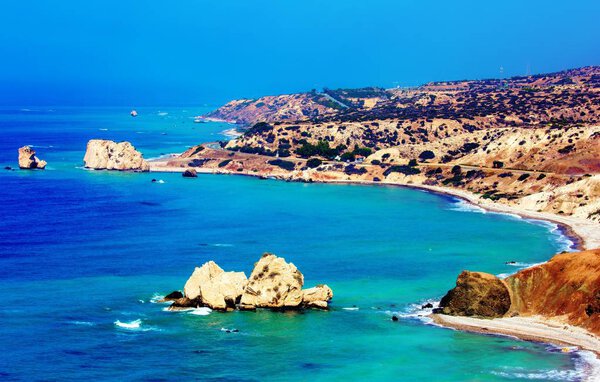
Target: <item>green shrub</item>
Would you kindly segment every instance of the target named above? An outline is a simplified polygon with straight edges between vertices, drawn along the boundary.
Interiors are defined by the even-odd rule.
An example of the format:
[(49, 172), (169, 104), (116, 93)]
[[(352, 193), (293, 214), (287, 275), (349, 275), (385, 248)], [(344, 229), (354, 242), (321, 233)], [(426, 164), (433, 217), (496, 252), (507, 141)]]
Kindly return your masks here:
[(226, 159), (228, 160), (224, 160), (218, 164), (218, 167), (222, 168), (223, 167), (227, 166), (231, 161), (231, 159)]
[(407, 175), (415, 175), (420, 173), (421, 172), (418, 168), (405, 165), (396, 165), (390, 167), (384, 171), (384, 176), (387, 176), (393, 172), (398, 172)]
[(295, 166), (294, 162), (278, 159), (269, 161), (267, 163), (284, 169), (290, 171), (294, 170)]
[(426, 151), (421, 152), (419, 156), (419, 158), (422, 162), (423, 161), (435, 158), (435, 154), (430, 150), (424, 150)]
[(321, 165), (322, 163), (322, 161), (318, 158), (310, 158), (306, 163), (307, 167), (311, 168), (315, 168)]

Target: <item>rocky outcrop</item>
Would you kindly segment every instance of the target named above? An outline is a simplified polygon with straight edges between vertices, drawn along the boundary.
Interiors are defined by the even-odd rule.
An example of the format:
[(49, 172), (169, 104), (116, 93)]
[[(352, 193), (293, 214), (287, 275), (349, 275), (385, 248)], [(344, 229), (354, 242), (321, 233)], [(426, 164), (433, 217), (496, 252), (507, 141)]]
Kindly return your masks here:
[(328, 303), (333, 297), (333, 291), (326, 285), (319, 285), (312, 288), (305, 289), (303, 292), (302, 304), (304, 307), (313, 308), (328, 309)]
[(459, 276), (456, 287), (443, 298), (436, 313), (455, 315), (479, 316), (492, 318), (506, 316), (540, 316), (559, 319), (569, 324), (580, 326), (596, 334), (600, 334), (600, 249), (581, 252), (558, 254), (546, 263), (520, 271), (502, 280), (492, 275), (465, 271)]
[(304, 282), (304, 278), (301, 272), (292, 263), (288, 263), (282, 258), (266, 253), (256, 264), (249, 279), (249, 282), (242, 297), (240, 306), (244, 309), (265, 308), (296, 308), (302, 303), (303, 299), (302, 287)]
[(183, 177), (189, 178), (193, 178), (197, 177), (197, 171), (194, 169), (186, 169), (182, 174)]
[(149, 171), (149, 165), (143, 158), (142, 154), (129, 142), (116, 142), (108, 140), (93, 139), (88, 142), (86, 152), (84, 158), (84, 163), (86, 168), (101, 170), (101, 169), (127, 171), (127, 170), (140, 171)]
[(569, 324), (583, 327), (600, 336), (600, 248), (583, 252), (558, 254), (546, 263), (523, 270), (505, 279), (506, 284), (511, 288), (512, 302), (509, 314), (530, 315), (539, 315), (549, 317), (563, 317)]
[(18, 153), (19, 154), (18, 159), (19, 167), (22, 169), (44, 169), (47, 165), (46, 161), (40, 159), (35, 156), (36, 152), (29, 146), (26, 146), (19, 148)]
[(196, 268), (184, 286), (184, 296), (194, 305), (206, 306), (216, 310), (221, 310), (234, 309), (239, 302), (247, 282), (247, 278), (243, 272), (226, 272), (215, 263), (213, 261), (209, 261), (199, 268)]
[(259, 308), (266, 308), (278, 310), (312, 308), (327, 309), (329, 301), (333, 298), (333, 291), (326, 285), (320, 285), (302, 291), (304, 280), (302, 273), (291, 263), (287, 263), (284, 259), (271, 254), (264, 254), (262, 258), (256, 263), (249, 280), (243, 272), (226, 272), (212, 261), (205, 263), (202, 267), (196, 268), (184, 287), (183, 296), (172, 294), (176, 299), (169, 309), (174, 310), (199, 307), (209, 307), (214, 310), (232, 310), (237, 308), (241, 310), (253, 310)]
[(180, 291), (173, 291), (158, 301), (160, 302), (164, 302), (175, 301), (184, 297), (182, 292)]
[(511, 303), (509, 291), (507, 287), (502, 280), (491, 274), (476, 272), (463, 271), (459, 276), (456, 282), (456, 287), (451, 290), (442, 298), (438, 312), (451, 315), (468, 316), (500, 317), (507, 313)]

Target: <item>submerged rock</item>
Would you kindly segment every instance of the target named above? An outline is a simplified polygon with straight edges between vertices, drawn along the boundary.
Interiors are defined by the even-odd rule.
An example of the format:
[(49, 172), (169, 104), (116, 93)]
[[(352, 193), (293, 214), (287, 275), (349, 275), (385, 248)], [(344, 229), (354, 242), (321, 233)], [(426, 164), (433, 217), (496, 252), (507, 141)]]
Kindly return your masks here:
[(510, 308), (511, 302), (509, 291), (505, 283), (497, 277), (487, 273), (463, 271), (459, 276), (456, 282), (456, 287), (449, 291), (442, 299), (436, 313), (463, 316), (500, 317), (507, 313)]
[(125, 170), (142, 171), (149, 171), (149, 165), (143, 158), (142, 154), (129, 142), (121, 142), (117, 143), (109, 140), (93, 139), (88, 142), (86, 152), (84, 158), (84, 164), (86, 168), (101, 170), (101, 169), (127, 171)]
[(35, 156), (36, 152), (29, 146), (24, 146), (18, 149), (19, 154), (18, 159), (19, 167), (22, 169), (44, 169), (48, 163), (45, 161), (40, 159)]
[(247, 282), (247, 278), (243, 272), (226, 272), (215, 263), (210, 261), (198, 268), (196, 268), (184, 286), (184, 294), (187, 299), (199, 301), (202, 306), (206, 306), (216, 310), (234, 309), (237, 303), (239, 302)]
[(304, 280), (302, 273), (292, 263), (288, 263), (283, 259), (272, 254), (266, 253), (262, 257), (256, 264), (251, 274), (247, 285), (242, 296), (240, 306), (241, 309), (269, 308), (295, 308), (299, 307), (303, 300), (303, 295), (302, 288)]

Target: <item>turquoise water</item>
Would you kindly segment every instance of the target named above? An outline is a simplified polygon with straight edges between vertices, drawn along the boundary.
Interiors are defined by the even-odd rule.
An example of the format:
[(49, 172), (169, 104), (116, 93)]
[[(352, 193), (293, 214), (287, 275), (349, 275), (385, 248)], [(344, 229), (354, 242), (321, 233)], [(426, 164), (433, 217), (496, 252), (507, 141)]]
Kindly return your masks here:
[[(49, 164), (46, 171), (0, 171), (0, 289), (4, 298), (0, 313), (0, 380), (161, 380), (184, 379), (211, 380), (438, 380), (445, 381), (580, 380), (584, 362), (578, 354), (562, 354), (550, 346), (500, 337), (469, 334), (436, 327), (419, 317), (421, 303), (441, 298), (464, 268), (500, 274), (517, 271), (505, 261), (529, 264), (544, 261), (568, 244), (552, 225), (478, 211), (452, 198), (404, 188), (291, 183), (234, 176), (202, 175), (195, 179), (183, 179), (179, 174), (92, 172), (80, 168), (88, 138), (128, 139), (148, 157), (180, 151), (197, 142), (223, 139), (224, 124), (193, 124), (192, 117), (205, 109), (141, 109), (139, 118), (130, 118), (126, 109), (59, 109), (52, 111), (3, 111), (0, 115), (0, 165), (16, 167), (16, 148), (31, 143)], [(326, 282), (335, 292), (331, 311), (274, 313), (267, 311), (200, 314), (165, 312), (165, 305), (152, 302), (156, 297), (181, 288), (195, 267), (211, 259), (227, 270), (244, 270), (248, 276), (255, 261), (267, 250), (294, 262), (304, 274), (307, 286)], [(390, 320), (393, 313), (402, 317), (397, 323)], [(221, 329), (239, 329), (231, 334)], [(151, 183), (153, 177), (165, 183)]]

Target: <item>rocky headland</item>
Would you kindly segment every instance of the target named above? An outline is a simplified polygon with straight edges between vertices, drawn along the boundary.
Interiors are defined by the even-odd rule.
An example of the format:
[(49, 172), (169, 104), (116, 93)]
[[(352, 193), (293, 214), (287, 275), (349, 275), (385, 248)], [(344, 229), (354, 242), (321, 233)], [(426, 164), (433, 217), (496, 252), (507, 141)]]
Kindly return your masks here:
[[(536, 330), (536, 339), (573, 345), (600, 352), (600, 249), (572, 253), (562, 253), (554, 256), (546, 263), (522, 270), (504, 279), (485, 273), (465, 271), (459, 275), (455, 287), (442, 298), (439, 308), (434, 310), (434, 320), (441, 324), (467, 330), (500, 332), (530, 339), (533, 334), (528, 331), (525, 323), (530, 322), (538, 326)], [(541, 329), (539, 324), (547, 325), (547, 338)]]
[(129, 142), (116, 142), (108, 140), (92, 139), (87, 143), (87, 147), (84, 159), (84, 166), (91, 169), (100, 170), (139, 171), (149, 171), (149, 165), (143, 158), (142, 154)]
[(18, 149), (18, 158), (19, 168), (24, 169), (45, 169), (47, 162), (36, 157), (36, 151), (29, 146), (25, 146)]
[(304, 284), (304, 276), (292, 263), (288, 263), (282, 258), (266, 252), (255, 265), (249, 278), (242, 272), (226, 272), (214, 262), (210, 261), (196, 268), (185, 284), (182, 294), (178, 292), (173, 292), (164, 299), (173, 302), (169, 309), (176, 310), (203, 307), (221, 311), (242, 310), (254, 310), (258, 308), (277, 310), (303, 309), (310, 308), (327, 309), (329, 302), (333, 297), (333, 291), (326, 285), (320, 285), (307, 289), (302, 289)]
[(237, 121), (245, 131), (240, 137), (226, 142), (192, 147), (178, 157), (150, 162), (151, 171), (183, 171), (193, 168), (198, 172), (236, 174), (305, 182), (345, 182), (412, 186), (456, 195), (487, 208), (551, 220), (571, 226), (586, 248), (600, 247), (600, 86), (600, 67), (586, 67), (562, 72), (504, 79), (429, 83), (412, 89), (388, 89), (372, 88), (331, 90), (233, 101), (209, 114), (211, 118)]

